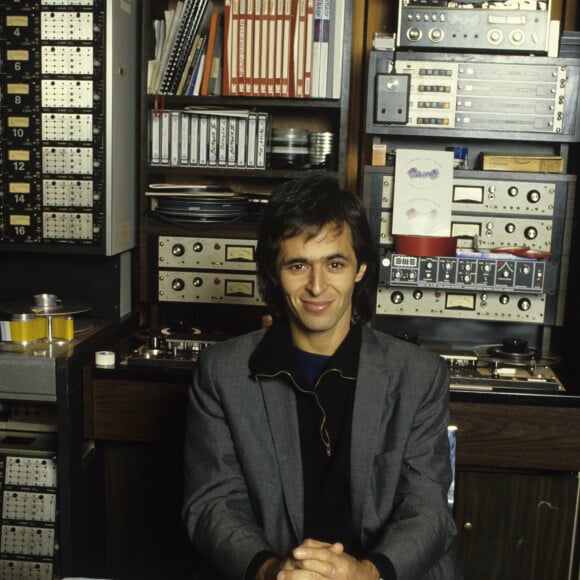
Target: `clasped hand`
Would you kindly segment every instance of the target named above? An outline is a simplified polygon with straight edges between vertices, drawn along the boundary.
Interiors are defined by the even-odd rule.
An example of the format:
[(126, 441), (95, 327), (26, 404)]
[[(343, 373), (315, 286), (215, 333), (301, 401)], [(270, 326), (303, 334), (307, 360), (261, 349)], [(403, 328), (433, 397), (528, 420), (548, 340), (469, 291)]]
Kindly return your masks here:
[(300, 545), (293, 550), (291, 556), (283, 561), (275, 580), (378, 580), (379, 574), (373, 564), (368, 561), (360, 561), (344, 552), (344, 546), (340, 543), (332, 544), (311, 539), (307, 539)]

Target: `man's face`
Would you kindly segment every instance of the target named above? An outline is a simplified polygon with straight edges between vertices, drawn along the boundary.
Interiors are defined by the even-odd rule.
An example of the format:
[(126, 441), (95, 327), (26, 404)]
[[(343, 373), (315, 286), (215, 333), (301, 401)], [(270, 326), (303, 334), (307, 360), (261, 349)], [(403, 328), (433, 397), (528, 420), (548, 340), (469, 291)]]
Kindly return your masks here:
[(346, 224), (341, 229), (333, 223), (327, 225), (314, 237), (309, 238), (307, 232), (282, 240), (278, 257), (278, 281), (285, 300), (294, 344), (304, 350), (321, 354), (333, 354), (349, 331), (352, 306), (352, 296), (355, 283), (361, 280), (366, 269), (366, 263), (357, 268), (357, 261), (353, 246), (350, 227)]

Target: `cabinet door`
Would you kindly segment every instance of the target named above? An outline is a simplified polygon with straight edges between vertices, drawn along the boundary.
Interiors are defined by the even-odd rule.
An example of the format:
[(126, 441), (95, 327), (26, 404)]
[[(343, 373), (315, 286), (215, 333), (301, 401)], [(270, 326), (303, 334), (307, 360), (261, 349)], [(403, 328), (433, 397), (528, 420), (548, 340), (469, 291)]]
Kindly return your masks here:
[(465, 469), (458, 466), (455, 499), (455, 519), (458, 528), (457, 549), (465, 580), (565, 580), (569, 577), (578, 489), (578, 476), (572, 473), (540, 473), (512, 471)]

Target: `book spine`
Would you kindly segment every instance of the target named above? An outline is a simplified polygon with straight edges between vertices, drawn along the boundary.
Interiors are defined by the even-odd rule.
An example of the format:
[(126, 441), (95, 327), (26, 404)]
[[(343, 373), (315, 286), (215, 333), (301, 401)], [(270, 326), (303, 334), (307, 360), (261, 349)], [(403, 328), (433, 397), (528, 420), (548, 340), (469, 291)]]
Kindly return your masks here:
[(246, 24), (245, 28), (246, 36), (245, 46), (246, 50), (245, 59), (246, 72), (245, 79), (245, 90), (244, 94), (247, 96), (252, 96), (253, 92), (254, 72), (253, 66), (254, 32), (254, 0), (246, 0), (246, 16), (245, 14)]
[(261, 56), (261, 44), (262, 22), (261, 14), (262, 6), (262, 0), (254, 0), (254, 32), (253, 36), (254, 40), (253, 49), (253, 78), (251, 94), (255, 97), (260, 95), (260, 82), (261, 70), (260, 66)]
[[(159, 78), (157, 83), (156, 92), (163, 92), (163, 88), (166, 82), (166, 78), (169, 73), (168, 69), (171, 65), (175, 41), (181, 22), (181, 18), (184, 7), (184, 3), (182, 1), (178, 1), (175, 6), (168, 33), (165, 47), (159, 74)], [(169, 17), (171, 11), (167, 11), (165, 16)]]
[(318, 94), (319, 98), (326, 98), (327, 96), (328, 69), (329, 39), (330, 13), (330, 0), (322, 0), (320, 39), (319, 79), (319, 90)]
[(232, 0), (232, 13), (231, 28), (230, 43), (231, 49), (230, 72), (230, 95), (238, 95), (238, 71), (239, 63), (238, 59), (239, 41), (239, 0)]
[(203, 76), (200, 91), (200, 95), (207, 96), (209, 91), (209, 85), (211, 76), (211, 72), (218, 33), (219, 24), (220, 20), (220, 16), (218, 12), (214, 10), (210, 17), (210, 21), (206, 54), (206, 65), (203, 72)]
[(332, 61), (333, 71), (332, 77), (333, 81), (332, 89), (330, 93), (330, 97), (337, 99), (341, 97), (342, 89), (342, 72), (344, 48), (345, 15), (346, 7), (346, 0), (334, 0), (335, 6), (335, 22), (333, 44), (334, 42), (334, 48)]
[(214, 54), (211, 66), (210, 81), (208, 89), (208, 96), (218, 96), (222, 94), (222, 84), (221, 80), (224, 72), (224, 57), (223, 42), (224, 32), (221, 20), (217, 30)]
[(278, 41), (276, 37), (276, 22), (277, 0), (270, 0), (269, 4), (268, 23), (268, 47), (267, 52), (268, 56), (267, 79), (267, 97), (274, 97), (275, 69), (275, 59), (276, 45)]
[(174, 75), (170, 82), (169, 94), (179, 94), (177, 91), (180, 79), (185, 72), (185, 68), (186, 62), (193, 44), (198, 36), (200, 24), (203, 18), (207, 1), (205, 0), (198, 0), (193, 7), (189, 20), (186, 25), (181, 43), (177, 48), (178, 52)]
[(193, 69), (197, 46), (199, 37), (196, 37), (190, 49), (187, 61), (185, 65), (177, 88), (175, 92), (176, 95), (184, 94), (184, 90), (187, 91), (189, 78), (190, 78), (192, 69)]
[(239, 0), (238, 31), (238, 95), (245, 95), (246, 63), (246, 43), (247, 39), (246, 30), (246, 0)]
[(231, 36), (232, 32), (232, 13), (231, 0), (224, 0), (223, 39), (223, 44), (222, 83), (221, 94), (228, 97), (231, 93), (231, 70), (232, 48)]
[(193, 17), (193, 13), (197, 4), (197, 0), (185, 0), (181, 11), (180, 18), (172, 45), (167, 64), (161, 83), (161, 92), (164, 94), (173, 94), (176, 87), (173, 86), (177, 75), (179, 74), (179, 68), (190, 25)]
[(321, 45), (322, 23), (322, 0), (314, 0), (314, 33), (312, 50), (311, 93), (312, 98), (319, 98), (320, 78), (320, 57)]
[(314, 34), (314, 6), (315, 0), (306, 0), (306, 30), (305, 53), (304, 76), (304, 96), (308, 98), (312, 97), (312, 78), (313, 56)]
[(202, 38), (199, 34), (194, 44), (194, 53), (187, 80), (183, 88), (183, 92), (185, 95), (189, 95), (193, 94), (192, 87), (192, 83), (194, 82), (195, 74), (199, 60), (201, 52), (202, 44)]
[(203, 73), (205, 67), (206, 57), (205, 53), (206, 49), (205, 42), (204, 47), (201, 54), (195, 75), (195, 79), (193, 93), (194, 96), (199, 96), (200, 94), (201, 85)]
[(293, 37), (291, 32), (292, 16), (292, 4), (291, 0), (283, 0), (284, 9), (283, 14), (283, 45), (282, 54), (281, 77), (281, 96), (287, 99), (290, 95), (290, 56), (293, 45)]
[(268, 58), (269, 36), (269, 12), (270, 0), (262, 0), (262, 23), (260, 65), (260, 96), (263, 97), (267, 96), (268, 88)]
[(276, 7), (276, 32), (275, 55), (275, 70), (274, 97), (280, 97), (282, 92), (282, 62), (284, 46), (284, 0), (277, 0)]
[(294, 74), (294, 96), (297, 98), (304, 98), (304, 88), (306, 43), (306, 0), (298, 0), (296, 34), (296, 41), (294, 49), (294, 62), (293, 66)]

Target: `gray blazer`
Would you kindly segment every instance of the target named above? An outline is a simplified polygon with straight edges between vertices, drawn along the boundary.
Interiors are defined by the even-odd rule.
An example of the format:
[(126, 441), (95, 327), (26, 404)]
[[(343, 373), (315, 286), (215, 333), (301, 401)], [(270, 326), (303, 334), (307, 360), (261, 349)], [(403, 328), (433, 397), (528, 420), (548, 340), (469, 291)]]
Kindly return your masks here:
[[(248, 360), (265, 331), (261, 330), (215, 345), (201, 353), (188, 399), (185, 451), (185, 498), (183, 516), (190, 537), (199, 552), (208, 556), (228, 580), (242, 580), (252, 558), (263, 549), (284, 555), (303, 540), (303, 483), (298, 422), (294, 393), (283, 380), (272, 379), (259, 382), (249, 376)], [(451, 548), (456, 529), (446, 499), (451, 477), (447, 432), (448, 418), (448, 372), (441, 358), (416, 346), (364, 327), (353, 414), (351, 446), (351, 483), (353, 523), (359, 531), (363, 548), (371, 553), (382, 552), (392, 561), (399, 580), (453, 580), (459, 578)]]

